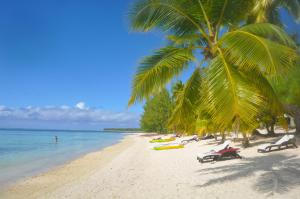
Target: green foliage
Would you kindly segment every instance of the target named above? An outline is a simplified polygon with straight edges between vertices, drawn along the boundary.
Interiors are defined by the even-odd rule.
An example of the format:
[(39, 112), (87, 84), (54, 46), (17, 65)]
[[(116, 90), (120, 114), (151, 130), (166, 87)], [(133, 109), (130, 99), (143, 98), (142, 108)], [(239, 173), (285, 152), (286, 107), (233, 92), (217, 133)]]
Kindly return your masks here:
[(285, 104), (297, 105), (300, 109), (300, 64), (297, 64), (299, 65), (286, 76), (280, 79), (279, 80), (278, 82), (274, 82), (274, 86), (277, 93), (281, 101)]
[(284, 9), (289, 12), (288, 13), (294, 17), (296, 21), (300, 21), (300, 1), (298, 0), (256, 0), (253, 8), (251, 12), (251, 15), (248, 20), (249, 23), (260, 23), (269, 22), (280, 26), (284, 26), (280, 18), (280, 12), (279, 14), (280, 9)]
[(158, 90), (168, 83), (173, 77), (179, 75), (183, 69), (187, 68), (187, 64), (194, 59), (192, 52), (193, 48), (178, 48), (169, 46), (156, 51), (155, 51), (154, 55), (146, 57), (142, 60), (140, 67), (139, 67), (133, 82), (132, 95), (128, 105), (130, 105), (136, 102), (136, 101), (140, 101), (151, 96), (154, 92)]
[(180, 93), (184, 88), (184, 85), (182, 81), (178, 81), (174, 84), (173, 84), (171, 89), (172, 97), (173, 104), (174, 104)]
[(176, 93), (176, 98), (174, 108), (171, 117), (169, 121), (169, 126), (170, 128), (180, 132), (189, 133), (193, 133), (195, 130), (195, 124), (197, 116), (197, 108), (195, 108), (199, 105), (200, 101), (200, 97), (201, 79), (200, 70), (196, 69), (190, 78), (181, 90)]
[[(275, 79), (283, 76), (293, 69), (297, 54), (295, 44), (281, 28), (267, 23), (245, 25), (255, 5), (257, 5), (257, 1), (233, 0), (138, 0), (133, 6), (130, 13), (132, 29), (143, 31), (148, 31), (154, 29), (162, 30), (170, 41), (165, 48), (160, 49), (151, 56), (146, 57), (140, 65), (133, 81), (132, 94), (129, 105), (148, 98), (164, 87), (184, 70), (196, 62), (197, 67), (190, 79), (173, 95), (176, 99), (173, 112), (169, 121), (169, 127), (187, 133), (198, 131), (219, 130), (223, 132), (231, 128), (233, 124), (247, 131), (257, 126), (257, 119), (262, 107), (271, 107), (279, 112), (281, 108), (281, 104), (270, 83), (270, 79)], [(198, 58), (203, 59), (198, 62)]]
[(181, 35), (199, 32), (203, 34), (205, 31), (203, 27), (207, 17), (210, 21), (211, 25), (218, 26), (218, 24), (226, 25), (231, 24), (235, 24), (246, 18), (245, 10), (250, 10), (253, 6), (253, 1), (249, 0), (219, 0), (215, 1), (209, 0), (139, 0), (131, 7), (130, 14), (131, 25), (134, 30), (143, 31), (148, 31), (155, 28), (158, 28), (164, 31), (170, 31), (177, 35)]
[(147, 100), (147, 101), (144, 107), (144, 112), (141, 119), (140, 123), (142, 130), (148, 132), (167, 133), (168, 131), (167, 126), (167, 122), (170, 116), (171, 108), (172, 104), (171, 103), (171, 98), (167, 90), (166, 89), (162, 89), (162, 91), (157, 94), (153, 97)]

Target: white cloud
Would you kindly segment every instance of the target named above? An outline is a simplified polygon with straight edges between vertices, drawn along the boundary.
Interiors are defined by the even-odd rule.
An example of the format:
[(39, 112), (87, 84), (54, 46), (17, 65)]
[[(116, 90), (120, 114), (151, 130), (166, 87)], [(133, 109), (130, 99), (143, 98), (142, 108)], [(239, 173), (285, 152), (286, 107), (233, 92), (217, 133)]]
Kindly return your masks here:
[(85, 103), (84, 102), (80, 102), (76, 104), (76, 106), (77, 108), (82, 110), (85, 109), (86, 109)]
[(84, 128), (89, 128), (89, 126), (97, 126), (97, 128), (104, 127), (117, 127), (121, 126), (128, 127), (137, 127), (139, 122), (139, 114), (125, 111), (121, 112), (118, 112), (101, 109), (93, 108), (88, 108), (84, 102), (78, 102), (74, 108), (65, 105), (61, 106), (52, 106), (38, 107), (28, 106), (24, 108), (9, 108), (4, 106), (0, 106), (0, 127), (6, 127), (4, 122), (14, 124), (18, 127), (17, 123), (21, 121), (22, 125), (25, 122), (30, 122), (31, 125), (42, 123), (47, 125), (47, 123), (53, 125), (48, 128), (60, 128), (55, 126), (56, 125), (64, 124), (64, 126), (69, 125), (72, 129), (72, 124), (76, 124), (80, 125)]

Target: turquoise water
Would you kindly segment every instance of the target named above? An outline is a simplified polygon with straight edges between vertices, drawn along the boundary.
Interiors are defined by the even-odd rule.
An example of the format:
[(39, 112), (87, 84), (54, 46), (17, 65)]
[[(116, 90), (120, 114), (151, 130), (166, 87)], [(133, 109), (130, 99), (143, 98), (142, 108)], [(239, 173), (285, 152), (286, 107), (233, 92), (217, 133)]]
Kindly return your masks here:
[[(22, 178), (31, 176), (50, 169), (87, 153), (118, 143), (126, 134), (122, 133), (114, 133), (116, 132), (109, 133), (105, 132), (71, 131), (23, 130), (0, 130), (0, 184), (7, 184), (13, 182)], [(55, 141), (55, 136), (58, 136), (58, 142)]]

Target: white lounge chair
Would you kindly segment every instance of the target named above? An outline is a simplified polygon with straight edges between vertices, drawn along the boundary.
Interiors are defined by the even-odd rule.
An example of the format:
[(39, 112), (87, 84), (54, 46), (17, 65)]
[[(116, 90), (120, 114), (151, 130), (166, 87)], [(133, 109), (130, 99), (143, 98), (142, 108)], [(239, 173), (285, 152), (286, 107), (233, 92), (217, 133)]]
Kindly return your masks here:
[(288, 148), (293, 147), (297, 148), (296, 141), (296, 139), (294, 135), (286, 135), (284, 136), (276, 142), (274, 143), (263, 144), (259, 146), (257, 151), (260, 152), (269, 152), (273, 150), (280, 150), (283, 148), (281, 147)]

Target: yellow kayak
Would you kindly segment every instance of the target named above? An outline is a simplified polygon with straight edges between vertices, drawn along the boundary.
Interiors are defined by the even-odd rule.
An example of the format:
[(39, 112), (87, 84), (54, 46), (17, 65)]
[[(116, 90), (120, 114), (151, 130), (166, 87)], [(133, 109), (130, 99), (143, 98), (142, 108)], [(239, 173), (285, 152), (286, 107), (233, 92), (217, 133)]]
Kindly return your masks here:
[(175, 141), (175, 138), (170, 138), (166, 139), (159, 139), (151, 140), (150, 143), (155, 143), (168, 142)]
[(155, 150), (164, 150), (177, 149), (184, 148), (184, 145), (180, 144), (176, 145), (165, 145), (159, 146), (152, 148)]

